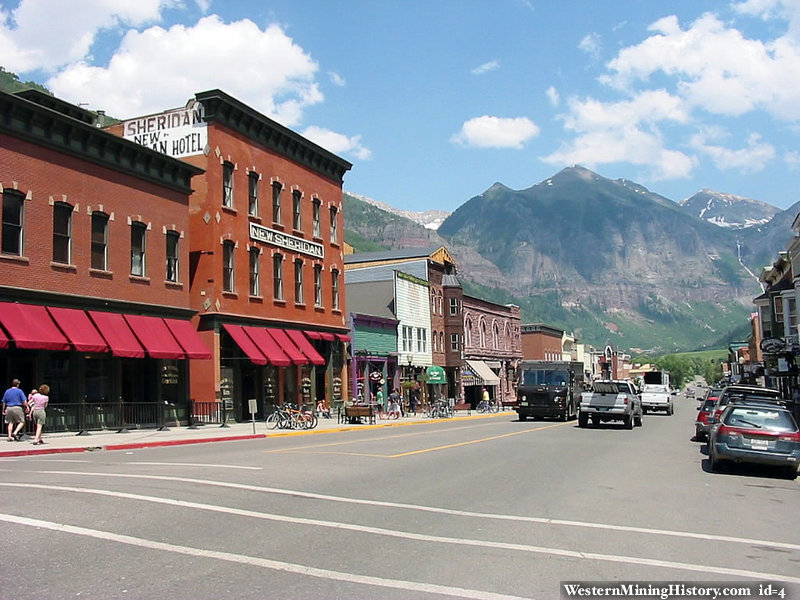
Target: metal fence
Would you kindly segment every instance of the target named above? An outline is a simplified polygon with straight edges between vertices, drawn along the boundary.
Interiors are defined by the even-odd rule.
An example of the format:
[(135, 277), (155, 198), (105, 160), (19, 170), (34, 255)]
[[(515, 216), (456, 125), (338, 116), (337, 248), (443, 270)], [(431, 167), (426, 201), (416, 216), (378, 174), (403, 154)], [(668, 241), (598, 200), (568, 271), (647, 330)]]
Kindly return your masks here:
[[(152, 402), (140, 403), (113, 403), (49, 404), (46, 410), (47, 417), (43, 431), (47, 433), (73, 433), (78, 434), (93, 431), (116, 431), (120, 432), (133, 429), (166, 429), (171, 426), (179, 427), (184, 419), (181, 418), (185, 412), (172, 404)], [(36, 425), (29, 420), (26, 425), (26, 432), (33, 434)]]

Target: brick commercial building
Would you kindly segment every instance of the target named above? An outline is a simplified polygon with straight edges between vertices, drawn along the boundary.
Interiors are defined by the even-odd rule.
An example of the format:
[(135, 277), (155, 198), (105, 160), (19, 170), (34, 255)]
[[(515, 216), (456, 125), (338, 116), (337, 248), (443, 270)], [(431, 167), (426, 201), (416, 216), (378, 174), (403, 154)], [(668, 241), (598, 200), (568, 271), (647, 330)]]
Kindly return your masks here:
[(270, 407), (284, 402), (306, 404), (337, 401), (346, 396), (346, 344), (349, 340), (344, 293), (342, 182), (350, 164), (217, 89), (199, 93), (184, 107), (134, 119), (109, 127), (111, 132), (200, 168), (204, 173), (194, 177), (189, 207), (189, 263), (185, 281), (197, 331), (214, 356), (209, 367), (191, 370), (191, 396), (198, 404), (221, 402), (237, 420), (250, 419), (250, 399), (256, 400), (256, 417), (263, 417)]
[(44, 382), (51, 386), (48, 430), (81, 430), (124, 427), (127, 423), (164, 424), (164, 405), (171, 406), (170, 417), (178, 419), (189, 410), (190, 362), (207, 363), (210, 355), (188, 320), (192, 317), (188, 280), (191, 179), (201, 173), (201, 169), (97, 129), (93, 114), (35, 90), (14, 94), (0, 93), (0, 186), (3, 195), (0, 259), (0, 378), (5, 384), (18, 377), (25, 392)]

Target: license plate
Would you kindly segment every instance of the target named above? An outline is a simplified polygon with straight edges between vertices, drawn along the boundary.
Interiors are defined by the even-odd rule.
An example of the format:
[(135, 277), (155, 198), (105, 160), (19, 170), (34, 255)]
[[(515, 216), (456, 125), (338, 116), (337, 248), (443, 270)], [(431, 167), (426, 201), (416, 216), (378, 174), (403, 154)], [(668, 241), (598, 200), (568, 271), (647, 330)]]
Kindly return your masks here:
[(770, 449), (772, 445), (770, 441), (765, 439), (751, 439), (750, 444), (753, 449), (757, 449), (762, 450)]

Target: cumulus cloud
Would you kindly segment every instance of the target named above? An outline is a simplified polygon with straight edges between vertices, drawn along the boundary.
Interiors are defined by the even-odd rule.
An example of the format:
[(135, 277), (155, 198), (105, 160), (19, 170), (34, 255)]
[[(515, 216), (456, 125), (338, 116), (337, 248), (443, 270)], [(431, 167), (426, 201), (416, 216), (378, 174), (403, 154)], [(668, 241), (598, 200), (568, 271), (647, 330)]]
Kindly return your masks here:
[(553, 153), (542, 158), (543, 162), (560, 165), (580, 163), (592, 168), (597, 165), (624, 162), (649, 167), (649, 179), (658, 180), (688, 177), (694, 166), (694, 158), (680, 151), (668, 148), (659, 127), (660, 123), (672, 125), (686, 123), (689, 117), (681, 99), (663, 90), (642, 92), (629, 101), (606, 103), (591, 98), (585, 99), (570, 98), (568, 105), (569, 112), (561, 117), (567, 130), (576, 133), (575, 138)]
[(371, 158), (371, 151), (361, 144), (361, 136), (355, 136), (351, 137), (323, 128), (315, 126), (310, 126), (303, 131), (302, 135), (322, 147), (336, 154), (349, 154), (363, 160)]
[(500, 66), (500, 62), (497, 60), (492, 60), (481, 65), (471, 70), (471, 74), (479, 75), (498, 69)]
[(711, 158), (716, 167), (723, 170), (734, 169), (741, 171), (754, 172), (762, 170), (775, 158), (776, 154), (775, 148), (770, 144), (762, 142), (760, 134), (754, 133), (749, 135), (744, 148), (733, 149), (720, 145), (715, 145), (708, 142), (721, 137), (713, 134), (699, 133), (692, 137), (691, 144), (697, 151)]
[(318, 64), (275, 24), (262, 29), (248, 19), (225, 24), (216, 14), (200, 19), (192, 28), (177, 24), (169, 29), (153, 27), (140, 31), (130, 30), (107, 66), (92, 66), (83, 62), (68, 66), (47, 82), (47, 86), (60, 97), (74, 101), (88, 102), (91, 106), (102, 107), (111, 115), (121, 118), (151, 113), (183, 105), (190, 93), (217, 88), (233, 94), (240, 100), (271, 117), (289, 126), (299, 123), (305, 108), (323, 101), (323, 96), (315, 79)]
[(10, 12), (0, 9), (0, 56), (6, 69), (15, 72), (25, 72), (39, 69), (51, 71), (68, 64), (82, 60), (88, 55), (97, 35), (100, 31), (122, 26), (139, 26), (160, 21), (162, 9), (175, 4), (175, 0), (82, 0), (78, 2), (66, 2), (62, 0), (22, 0), (16, 8)]
[(666, 17), (655, 22), (649, 27), (654, 34), (641, 43), (621, 50), (608, 64), (609, 73), (600, 79), (619, 90), (629, 89), (635, 83), (648, 81), (650, 77), (658, 74), (667, 76), (675, 82), (676, 90), (693, 106), (713, 114), (727, 116), (739, 116), (755, 110), (763, 110), (782, 120), (792, 121), (800, 118), (800, 88), (786, 83), (800, 79), (800, 47), (786, 36), (767, 42), (745, 38), (740, 31), (729, 27), (713, 14), (707, 13), (683, 30), (675, 16)]
[(451, 136), (451, 142), (467, 146), (483, 148), (512, 148), (519, 149), (523, 147), (524, 143), (539, 134), (539, 127), (529, 119), (525, 117), (511, 118), (505, 118), (486, 115), (470, 119), (463, 124), (460, 132)]

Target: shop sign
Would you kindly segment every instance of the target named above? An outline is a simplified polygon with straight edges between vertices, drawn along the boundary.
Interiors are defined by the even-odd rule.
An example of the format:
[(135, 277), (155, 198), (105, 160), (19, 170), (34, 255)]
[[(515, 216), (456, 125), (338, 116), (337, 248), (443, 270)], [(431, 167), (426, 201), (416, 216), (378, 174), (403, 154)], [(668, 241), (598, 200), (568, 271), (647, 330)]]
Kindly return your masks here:
[(383, 377), (382, 373), (379, 371), (371, 371), (369, 375), (369, 379), (373, 382), (379, 382)]
[(779, 353), (784, 351), (786, 346), (784, 340), (777, 338), (766, 338), (760, 341), (760, 348), (763, 352), (771, 354)]
[(203, 154), (208, 142), (207, 124), (203, 117), (203, 108), (201, 104), (192, 100), (186, 107), (123, 122), (123, 137), (148, 148), (175, 158)]
[(250, 238), (254, 240), (280, 247), (285, 249), (312, 256), (320, 259), (324, 259), (324, 248), (322, 244), (316, 243), (256, 224), (251, 222), (250, 224)]

